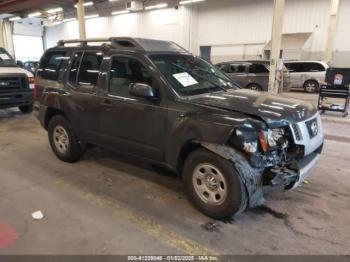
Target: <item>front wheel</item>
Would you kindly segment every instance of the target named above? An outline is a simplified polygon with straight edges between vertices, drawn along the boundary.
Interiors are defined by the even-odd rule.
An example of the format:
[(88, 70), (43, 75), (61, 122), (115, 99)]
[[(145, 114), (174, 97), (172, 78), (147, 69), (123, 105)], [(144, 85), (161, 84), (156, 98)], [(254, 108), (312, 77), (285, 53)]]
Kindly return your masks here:
[(183, 173), (183, 177), (187, 193), (194, 204), (200, 211), (209, 216), (216, 219), (227, 219), (244, 211), (247, 205), (247, 194), (244, 186), (232, 162), (228, 161), (205, 149), (199, 149), (189, 155), (185, 162)]
[(55, 115), (50, 121), (48, 127), (48, 135), (50, 144), (52, 149), (57, 157), (62, 161), (72, 163), (78, 161), (84, 153), (84, 149), (80, 143), (70, 123), (64, 116), (60, 115)]
[(33, 109), (33, 105), (30, 105), (26, 106), (19, 106), (19, 110), (24, 114), (28, 114), (32, 113)]

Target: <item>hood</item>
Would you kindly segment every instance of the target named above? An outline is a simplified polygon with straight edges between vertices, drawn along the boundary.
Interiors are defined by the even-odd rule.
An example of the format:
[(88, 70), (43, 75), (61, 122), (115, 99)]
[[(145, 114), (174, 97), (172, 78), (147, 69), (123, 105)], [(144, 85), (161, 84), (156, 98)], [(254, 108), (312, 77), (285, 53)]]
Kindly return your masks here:
[(262, 92), (258, 92), (242, 89), (225, 92), (214, 93), (203, 96), (199, 96), (191, 99), (191, 101), (197, 104), (214, 107), (220, 109), (244, 113), (250, 115), (263, 119), (270, 127), (275, 127), (303, 121), (315, 115), (317, 111), (315, 107), (310, 103), (299, 100), (272, 95)]
[(0, 67), (0, 75), (7, 74), (26, 74), (28, 78), (29, 77), (33, 77), (33, 74), (26, 70), (19, 67)]

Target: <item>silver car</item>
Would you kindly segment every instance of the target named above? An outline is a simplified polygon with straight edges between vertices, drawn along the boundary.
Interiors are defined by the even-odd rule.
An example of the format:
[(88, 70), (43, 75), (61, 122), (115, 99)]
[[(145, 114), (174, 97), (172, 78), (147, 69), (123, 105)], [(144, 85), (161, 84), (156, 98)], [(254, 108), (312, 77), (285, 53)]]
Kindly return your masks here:
[[(216, 66), (230, 77), (234, 81), (243, 88), (259, 91), (268, 91), (269, 73), (270, 64), (269, 61), (262, 60), (258, 60), (254, 61), (253, 60), (249, 61), (239, 61), (225, 62), (217, 64)], [(283, 91), (289, 91), (290, 85), (290, 77), (288, 69), (284, 67), (283, 86)]]
[(318, 92), (321, 84), (325, 81), (326, 72), (329, 66), (324, 62), (318, 61), (285, 61), (285, 65), (290, 72), (291, 82), (291, 88), (295, 88), (302, 89), (309, 93)]

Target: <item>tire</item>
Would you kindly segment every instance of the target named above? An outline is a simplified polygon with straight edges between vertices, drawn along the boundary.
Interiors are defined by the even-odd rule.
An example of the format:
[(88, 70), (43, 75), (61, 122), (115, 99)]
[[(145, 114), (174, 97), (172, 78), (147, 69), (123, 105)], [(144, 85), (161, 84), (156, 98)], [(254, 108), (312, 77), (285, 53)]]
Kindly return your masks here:
[[(248, 202), (248, 198), (246, 190), (232, 162), (222, 158), (215, 154), (205, 149), (199, 149), (190, 154), (187, 158), (184, 165), (183, 174), (184, 185), (190, 199), (199, 210), (206, 215), (215, 219), (229, 219), (235, 215), (237, 215), (244, 211)], [(217, 193), (219, 188), (221, 188), (221, 193)], [(216, 182), (217, 186), (213, 186)]]
[(57, 157), (61, 160), (65, 162), (72, 163), (78, 161), (82, 156), (84, 152), (84, 149), (79, 142), (79, 140), (75, 134), (73, 129), (70, 123), (64, 116), (60, 115), (55, 115), (57, 116), (52, 117), (48, 125), (48, 136), (51, 148)]
[(306, 80), (303, 86), (304, 90), (306, 91), (304, 92), (311, 93), (316, 93), (319, 89), (319, 83), (317, 81), (313, 80), (308, 80), (307, 82)]
[(28, 114), (32, 113), (33, 109), (33, 105), (30, 105), (26, 106), (19, 106), (19, 110), (24, 114)]
[(262, 91), (262, 87), (258, 84), (252, 83), (253, 84), (249, 84), (247, 87), (247, 88), (252, 90), (255, 91)]

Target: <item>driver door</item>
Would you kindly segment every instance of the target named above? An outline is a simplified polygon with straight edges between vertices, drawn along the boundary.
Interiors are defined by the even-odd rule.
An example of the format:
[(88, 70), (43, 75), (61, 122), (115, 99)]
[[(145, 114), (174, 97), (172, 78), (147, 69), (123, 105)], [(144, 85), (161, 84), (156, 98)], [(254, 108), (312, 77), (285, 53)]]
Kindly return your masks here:
[[(157, 161), (161, 161), (163, 157), (164, 133), (164, 129), (167, 117), (167, 111), (166, 107), (162, 107), (157, 83), (151, 73), (141, 61), (133, 57), (120, 55), (111, 57), (108, 76), (106, 80), (107, 89), (106, 94), (102, 97), (100, 105), (100, 135), (102, 144), (106, 147), (122, 152)], [(142, 83), (151, 86), (154, 90), (156, 97), (151, 99), (150, 98), (136, 97), (129, 93), (129, 85), (135, 83)]]

